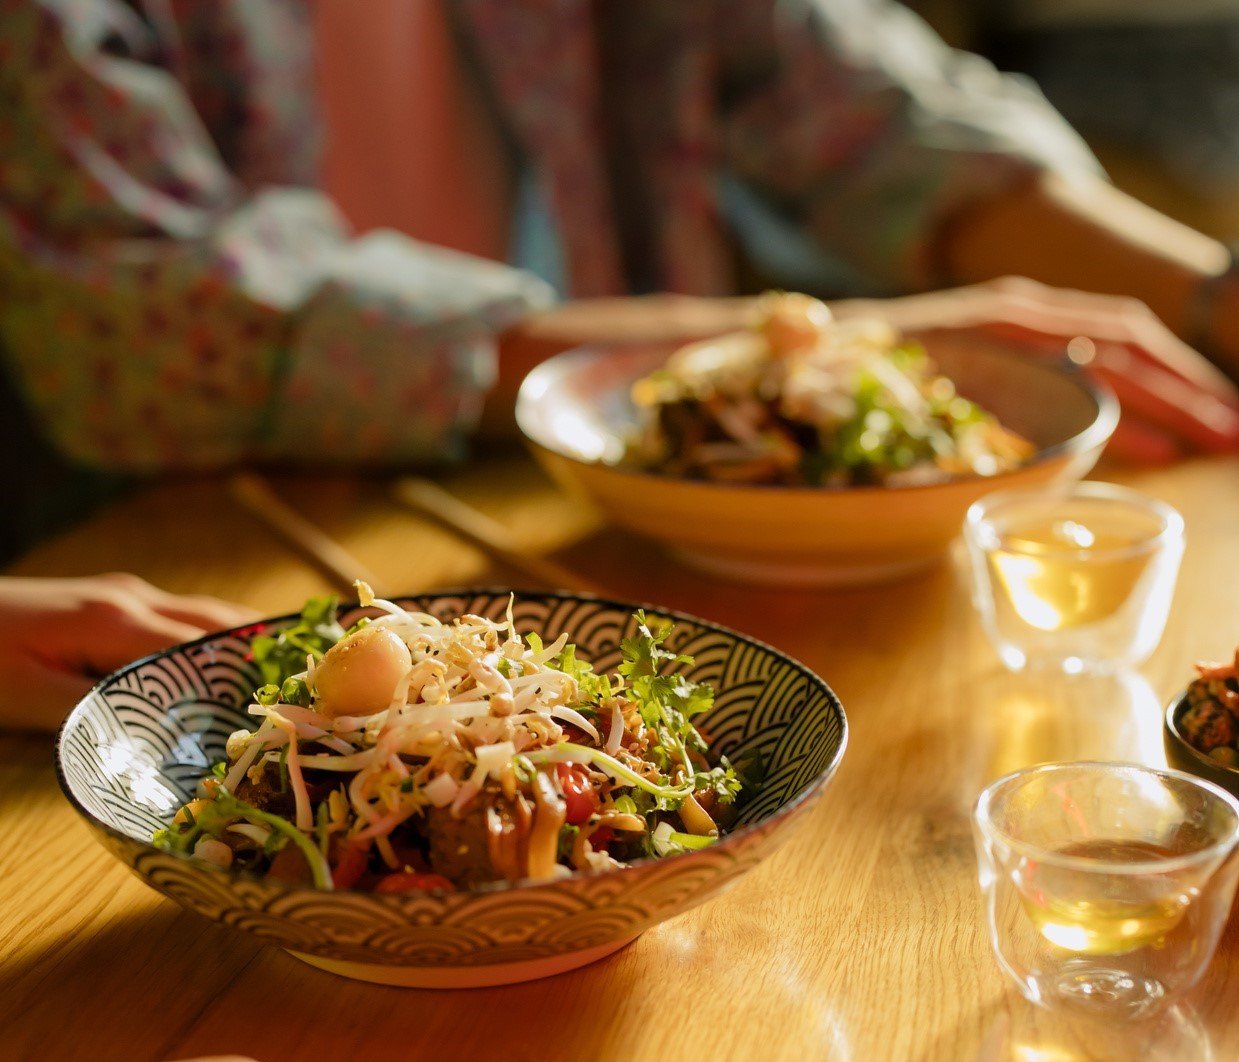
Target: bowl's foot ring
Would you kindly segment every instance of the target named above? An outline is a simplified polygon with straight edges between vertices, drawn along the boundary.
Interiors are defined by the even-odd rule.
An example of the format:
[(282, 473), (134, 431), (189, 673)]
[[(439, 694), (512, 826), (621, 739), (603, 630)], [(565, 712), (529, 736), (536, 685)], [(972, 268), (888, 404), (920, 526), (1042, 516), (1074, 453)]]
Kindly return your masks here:
[(402, 966), (341, 960), (290, 950), (289, 954), (311, 965), (346, 978), (393, 986), (438, 989), (457, 989), (494, 986), (529, 981), (574, 970), (609, 956), (630, 943), (636, 937), (631, 937), (583, 950), (515, 962), (464, 967), (442, 966)]

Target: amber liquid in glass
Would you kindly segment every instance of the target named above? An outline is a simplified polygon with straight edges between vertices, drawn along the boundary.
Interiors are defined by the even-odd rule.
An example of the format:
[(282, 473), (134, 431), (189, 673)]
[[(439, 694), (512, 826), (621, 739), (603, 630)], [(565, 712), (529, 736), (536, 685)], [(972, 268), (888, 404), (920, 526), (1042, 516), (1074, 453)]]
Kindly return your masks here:
[[(1088, 872), (1030, 860), (1016, 878), (1023, 909), (1046, 941), (1080, 955), (1121, 955), (1147, 946), (1161, 948), (1187, 912), (1193, 893), (1171, 877), (1160, 873), (1135, 874)], [(1077, 842), (1056, 850), (1056, 854), (1097, 860), (1115, 864), (1155, 862), (1177, 854), (1168, 848), (1145, 842), (1101, 839)]]
[(1068, 519), (1043, 520), (1006, 529), (1001, 545), (989, 554), (988, 561), (995, 584), (1001, 588), (1015, 613), (1028, 625), (1042, 631), (1057, 631), (1091, 624), (1113, 615), (1127, 601), (1150, 563), (1152, 553), (1131, 549), (1147, 539), (1147, 535), (1120, 533)]

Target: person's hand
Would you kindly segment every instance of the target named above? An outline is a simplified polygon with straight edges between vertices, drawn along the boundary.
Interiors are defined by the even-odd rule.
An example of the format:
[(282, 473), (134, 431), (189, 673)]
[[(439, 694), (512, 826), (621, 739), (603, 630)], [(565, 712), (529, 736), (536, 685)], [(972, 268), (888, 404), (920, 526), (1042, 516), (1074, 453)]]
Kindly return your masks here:
[[(884, 318), (903, 331), (921, 333), (988, 332), (1034, 354), (1063, 358), (1071, 344), (1071, 357), (1115, 391), (1124, 415), (1110, 445), (1110, 453), (1129, 461), (1164, 464), (1192, 452), (1218, 453), (1239, 450), (1239, 391), (1224, 373), (1176, 337), (1148, 308), (1136, 300), (1049, 287), (1023, 278), (1005, 278), (973, 286), (894, 299), (833, 301), (829, 304), (837, 316), (872, 316)], [(646, 298), (578, 300), (530, 317), (502, 339), (501, 382), (491, 407), (510, 418), (511, 401), (523, 375), (550, 355), (573, 346), (598, 342), (686, 342), (743, 328), (752, 323), (755, 303), (750, 299), (709, 299), (675, 296), (651, 296)]]
[(89, 578), (0, 578), (0, 727), (54, 730), (74, 703), (90, 689), (96, 679), (123, 665), (177, 643), (192, 640), (211, 630), (235, 626), (253, 618), (249, 611), (211, 597), (174, 595), (158, 589), (133, 574), (115, 573)]
[(1048, 287), (1022, 278), (1005, 278), (976, 286), (888, 300), (852, 300), (830, 304), (837, 316), (882, 316), (903, 331), (925, 333), (983, 330), (1035, 353), (1061, 357), (1068, 354), (1088, 372), (1108, 384), (1119, 398), (1123, 415), (1108, 451), (1122, 459), (1144, 463), (1164, 463), (1193, 452), (1219, 453), (1239, 451), (1239, 391), (1225, 374), (1181, 341), (1143, 304), (1135, 300)]

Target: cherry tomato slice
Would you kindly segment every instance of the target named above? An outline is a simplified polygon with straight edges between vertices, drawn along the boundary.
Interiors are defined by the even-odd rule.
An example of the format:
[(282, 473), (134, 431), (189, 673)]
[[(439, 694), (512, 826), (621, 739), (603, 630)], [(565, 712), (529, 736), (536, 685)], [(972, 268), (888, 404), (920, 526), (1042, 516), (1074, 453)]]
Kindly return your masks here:
[(584, 767), (567, 763), (558, 763), (555, 770), (566, 805), (566, 823), (573, 825), (580, 825), (586, 822), (599, 808), (599, 798), (597, 792), (591, 785)]
[(605, 826), (601, 826), (591, 834), (588, 839), (591, 847), (595, 852), (603, 851), (606, 847), (614, 838), (614, 833), (610, 827)]
[(355, 844), (346, 843), (339, 846), (338, 862), (332, 869), (333, 888), (340, 889), (352, 888), (366, 871), (368, 863), (368, 849)]
[(453, 883), (443, 876), (431, 873), (396, 872), (387, 875), (378, 881), (373, 890), (377, 893), (392, 894), (436, 889), (450, 892), (455, 890)]

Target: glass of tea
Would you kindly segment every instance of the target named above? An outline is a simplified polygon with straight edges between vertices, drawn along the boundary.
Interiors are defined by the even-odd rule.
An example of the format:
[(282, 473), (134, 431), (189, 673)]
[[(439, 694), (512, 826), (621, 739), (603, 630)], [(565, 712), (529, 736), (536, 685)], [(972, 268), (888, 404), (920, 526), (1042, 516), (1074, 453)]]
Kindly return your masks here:
[(988, 932), (999, 963), (1031, 1002), (1136, 1018), (1154, 1012), (1192, 988), (1207, 967), (1227, 918), (1239, 876), (1239, 802), (1220, 788), (1184, 773), (1125, 763), (1081, 762), (1033, 767), (999, 779), (983, 791), (975, 807), (973, 825)]
[(968, 510), (964, 532), (972, 569), (973, 597), (986, 632), (1007, 668), (1018, 671), (1028, 665), (1050, 666), (1070, 673), (1111, 671), (1141, 663), (1155, 649), (1164, 630), (1183, 548), (1183, 518), (1171, 506), (1127, 488), (1098, 482), (1084, 482), (1069, 487), (1001, 492), (982, 498)]

